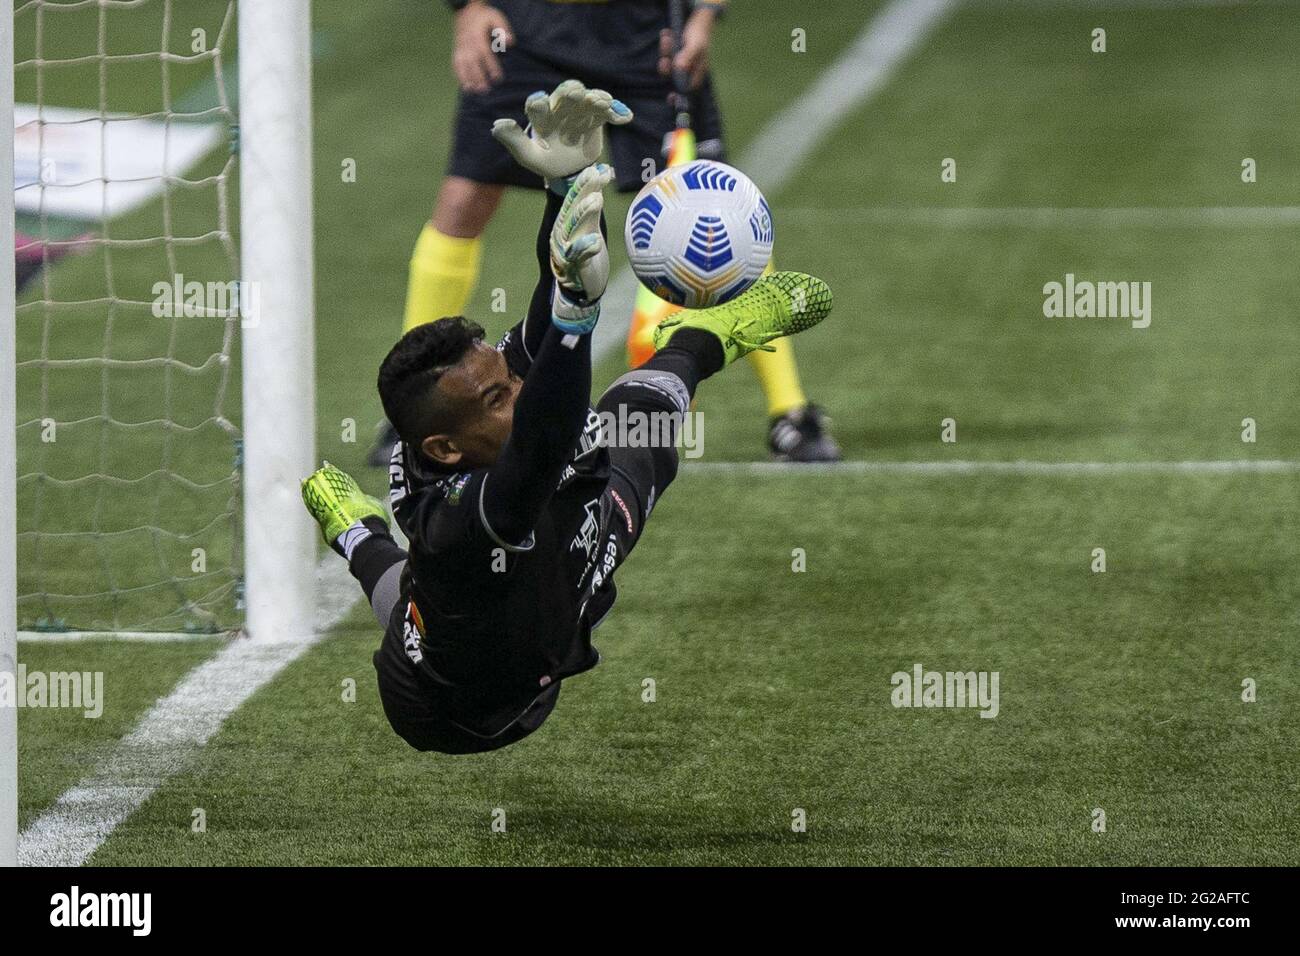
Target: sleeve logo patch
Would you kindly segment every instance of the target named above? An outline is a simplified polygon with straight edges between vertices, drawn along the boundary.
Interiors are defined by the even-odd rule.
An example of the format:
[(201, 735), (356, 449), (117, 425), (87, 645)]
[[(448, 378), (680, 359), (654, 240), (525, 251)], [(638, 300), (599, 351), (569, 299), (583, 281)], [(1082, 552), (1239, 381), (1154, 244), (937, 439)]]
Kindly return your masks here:
[(464, 490), (468, 483), (471, 477), (471, 473), (464, 473), (447, 479), (447, 488), (445, 499), (449, 505), (453, 506), (458, 505), (463, 495)]

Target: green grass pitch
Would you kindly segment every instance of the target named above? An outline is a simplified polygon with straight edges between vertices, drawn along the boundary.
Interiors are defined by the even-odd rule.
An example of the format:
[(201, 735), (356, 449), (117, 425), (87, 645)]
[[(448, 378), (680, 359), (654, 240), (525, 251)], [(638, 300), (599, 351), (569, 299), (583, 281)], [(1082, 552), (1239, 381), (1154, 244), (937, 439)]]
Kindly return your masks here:
[[(687, 462), (620, 578), (620, 604), (597, 634), (603, 665), (565, 685), (559, 707), (540, 733), (505, 751), (465, 759), (415, 754), (387, 728), (369, 660), (379, 636), (364, 606), (242, 706), (207, 745), (94, 853), (93, 864), (1293, 864), (1300, 862), (1300, 663), (1300, 472), (749, 472), (694, 468)], [(1300, 207), (1300, 102), (1293, 96), (1300, 23), (1287, 5), (965, 3), (901, 67), (884, 90), (846, 118), (772, 201), (779, 266), (819, 273), (836, 291), (836, 313), (795, 344), (808, 394), (827, 408), (849, 459), (891, 462), (1297, 460), (1300, 456), (1300, 226), (1242, 214), (1231, 225), (1178, 215), (1104, 223), (1048, 214), (964, 219), (949, 209)], [(369, 426), (380, 417), (373, 371), (398, 331), (409, 251), (433, 199), (453, 106), (446, 13), (432, 2), (316, 3), (315, 120), (319, 452), (380, 490), (384, 476), (363, 469)], [(219, 638), (181, 645), (20, 644), (29, 668), (104, 670), (109, 698), (99, 723), (59, 711), (20, 713), (21, 820), (36, 817), (190, 668), (222, 646)], [(718, 32), (715, 64), (733, 160), (773, 114), (810, 86), (882, 4), (843, 0), (801, 5), (755, 0), (737, 5)], [(512, 193), (490, 228), (473, 315), (497, 332), (516, 317), (530, 290), (538, 197)], [(750, 461), (763, 455), (764, 411), (752, 372), (739, 366), (702, 387), (706, 462)], [(1042, 286), (1065, 277), (1152, 282), (1153, 322), (1043, 318)], [(1000, 713), (892, 707), (890, 674), (924, 668), (1000, 673)], [(91, 287), (100, 266), (75, 259), (55, 270), (65, 288)], [(113, 42), (157, 46), (156, 22), (126, 20)], [(93, 105), (98, 88), (83, 77), (56, 90), (70, 105)], [(200, 504), (168, 497), (162, 519), (187, 528)], [(224, 436), (206, 436), (198, 458), (228, 463)], [(146, 329), (126, 327), (122, 347), (157, 350)], [(122, 542), (124, 562), (155, 559), (152, 543)], [(47, 519), (77, 520), (73, 503), (50, 498)], [(121, 281), (148, 281), (157, 265), (141, 259)], [(491, 289), (505, 289), (508, 315), (489, 312)], [(1088, 51), (1094, 27), (1107, 29), (1107, 53)], [(807, 30), (807, 53), (789, 52), (793, 28)], [(957, 182), (939, 181), (945, 157), (957, 159)], [(1244, 157), (1257, 160), (1258, 182), (1241, 182)], [(943, 419), (956, 420), (956, 443), (939, 440)], [(191, 832), (193, 809), (206, 811), (207, 833)], [(1092, 572), (1093, 548), (1106, 549), (1106, 572)], [(598, 369), (598, 384), (621, 371), (616, 358)], [(1257, 441), (1242, 442), (1243, 419), (1256, 421)], [(357, 442), (341, 441), (347, 419), (359, 423)], [(339, 176), (347, 158), (356, 160), (356, 183)]]

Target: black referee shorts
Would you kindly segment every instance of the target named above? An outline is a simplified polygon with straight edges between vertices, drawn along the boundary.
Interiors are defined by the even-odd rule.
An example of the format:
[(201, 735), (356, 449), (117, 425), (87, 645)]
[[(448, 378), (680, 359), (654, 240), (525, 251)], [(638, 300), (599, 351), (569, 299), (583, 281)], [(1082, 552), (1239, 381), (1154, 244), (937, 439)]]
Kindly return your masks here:
[[(489, 132), (496, 119), (509, 116), (525, 127), (524, 100), (535, 91), (549, 91), (567, 79), (578, 79), (589, 87), (604, 89), (623, 102), (635, 113), (631, 124), (606, 128), (610, 155), (619, 191), (636, 191), (664, 166), (665, 137), (675, 129), (676, 115), (670, 102), (671, 82), (657, 73), (659, 33), (666, 25), (666, 4), (636, 0), (612, 0), (606, 3), (562, 3), (545, 0), (499, 0), (494, 4), (506, 15), (517, 41), (498, 57), (505, 77), (485, 95), (460, 92), (447, 173), (481, 183), (541, 188), (538, 176), (521, 168)], [(690, 97), (699, 158), (724, 160), (721, 121), (710, 77)]]

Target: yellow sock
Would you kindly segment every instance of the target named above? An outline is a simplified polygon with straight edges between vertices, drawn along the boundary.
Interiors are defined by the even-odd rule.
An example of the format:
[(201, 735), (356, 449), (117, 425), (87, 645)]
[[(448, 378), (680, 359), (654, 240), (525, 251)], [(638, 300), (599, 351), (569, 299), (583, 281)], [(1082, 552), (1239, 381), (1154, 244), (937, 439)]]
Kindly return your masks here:
[(757, 349), (747, 355), (765, 393), (769, 417), (776, 417), (807, 404), (807, 399), (802, 388), (792, 345), (788, 338), (783, 338), (770, 343), (777, 348), (773, 353)]
[[(807, 404), (807, 398), (803, 392), (791, 342), (787, 337), (772, 342), (776, 349), (773, 353), (761, 350), (751, 351), (748, 356), (751, 366), (757, 375), (766, 397), (768, 416), (774, 418)], [(769, 261), (763, 273), (767, 275), (774, 271), (774, 261)]]
[(462, 314), (478, 280), (481, 251), (481, 238), (461, 238), (444, 235), (427, 222), (418, 239), (410, 261), (403, 332), (445, 316)]

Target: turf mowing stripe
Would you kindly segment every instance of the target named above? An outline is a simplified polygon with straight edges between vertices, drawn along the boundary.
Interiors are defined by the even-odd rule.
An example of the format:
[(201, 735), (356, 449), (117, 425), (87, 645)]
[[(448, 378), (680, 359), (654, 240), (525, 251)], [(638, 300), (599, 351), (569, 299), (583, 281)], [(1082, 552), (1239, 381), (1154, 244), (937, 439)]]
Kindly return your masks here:
[[(813, 86), (768, 122), (756, 136), (736, 165), (754, 179), (769, 197), (777, 192), (811, 153), (852, 111), (884, 87), (894, 72), (961, 0), (891, 0), (867, 25), (854, 43), (824, 72)], [(592, 352), (596, 364), (623, 348), (639, 283), (628, 266), (611, 279), (604, 298), (603, 319), (593, 334)]]
[(1126, 227), (1157, 228), (1220, 227), (1233, 228), (1272, 227), (1291, 227), (1300, 225), (1300, 206), (1241, 206), (1235, 207), (838, 207), (831, 209), (812, 207), (782, 208), (782, 221), (815, 225), (821, 229), (838, 222), (855, 228), (867, 225), (909, 225), (952, 228), (1006, 227), (1023, 228), (1103, 228)]
[(920, 474), (941, 475), (985, 473), (1023, 475), (1045, 474), (1076, 475), (1115, 475), (1139, 473), (1194, 474), (1238, 473), (1300, 473), (1300, 460), (1238, 460), (1132, 461), (1093, 462), (1081, 461), (988, 460), (914, 461), (849, 461), (837, 463), (747, 462), (683, 462), (680, 474), (744, 474), (802, 476), (832, 474)]
[(278, 642), (235, 640), (189, 674), (167, 696), (154, 705), (87, 777), (66, 791), (19, 835), (19, 865), (44, 866), (78, 866), (84, 864), (109, 835), (172, 776), (182, 770), (239, 706), (294, 661), (346, 616), (360, 594), (343, 561), (328, 552), (317, 567), (316, 631), (306, 639)]

